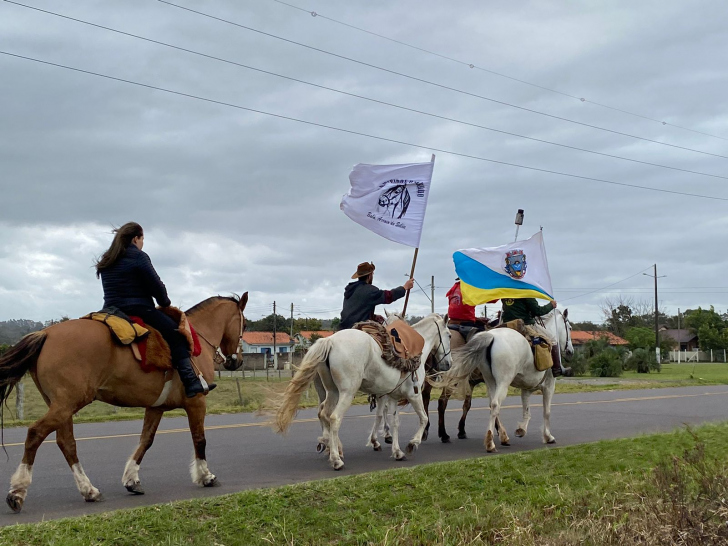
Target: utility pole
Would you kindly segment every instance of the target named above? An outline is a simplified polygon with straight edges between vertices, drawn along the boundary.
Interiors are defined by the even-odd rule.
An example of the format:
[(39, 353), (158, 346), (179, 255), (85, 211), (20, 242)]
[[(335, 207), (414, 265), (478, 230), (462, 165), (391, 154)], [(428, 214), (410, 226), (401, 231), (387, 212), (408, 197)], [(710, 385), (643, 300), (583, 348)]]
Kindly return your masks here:
[[(292, 302), (291, 304), (290, 335), (291, 343), (293, 343), (293, 329), (294, 319), (293, 317), (294, 305)], [(291, 345), (289, 349), (289, 369), (292, 369), (292, 364), (293, 356), (292, 356), (294, 345)]]
[(434, 274), (431, 278), (431, 312), (434, 313), (435, 311), (435, 306), (434, 302), (435, 294), (435, 279)]
[(681, 361), (681, 327), (680, 314), (680, 310), (678, 307), (678, 315), (677, 313), (678, 319), (678, 352), (677, 359), (678, 365)]
[(273, 305), (273, 358), (274, 368), (277, 368), (277, 352), (276, 337), (277, 333), (276, 308), (276, 303), (274, 300)]
[(665, 276), (658, 277), (657, 272), (657, 267), (655, 263), (653, 266), (654, 270), (654, 274), (643, 273), (643, 275), (653, 277), (654, 279), (655, 310), (654, 321), (655, 331), (656, 355), (656, 359), (659, 364), (660, 361), (660, 353), (659, 334), (658, 311), (658, 288), (657, 279)]

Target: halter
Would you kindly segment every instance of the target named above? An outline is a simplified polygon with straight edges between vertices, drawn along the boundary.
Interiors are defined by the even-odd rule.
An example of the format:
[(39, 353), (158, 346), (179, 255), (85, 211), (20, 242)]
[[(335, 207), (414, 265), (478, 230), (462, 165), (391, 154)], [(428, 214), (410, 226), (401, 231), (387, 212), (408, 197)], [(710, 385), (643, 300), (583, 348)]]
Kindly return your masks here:
[[(225, 362), (227, 357), (222, 351), (219, 345), (215, 345), (208, 340), (201, 332), (197, 331), (198, 336), (204, 340), (214, 351), (213, 361), (217, 364), (221, 364)], [(240, 317), (240, 328), (238, 344), (237, 345), (238, 349), (236, 354), (238, 363), (242, 363), (242, 344), (244, 319), (242, 311), (238, 309)]]

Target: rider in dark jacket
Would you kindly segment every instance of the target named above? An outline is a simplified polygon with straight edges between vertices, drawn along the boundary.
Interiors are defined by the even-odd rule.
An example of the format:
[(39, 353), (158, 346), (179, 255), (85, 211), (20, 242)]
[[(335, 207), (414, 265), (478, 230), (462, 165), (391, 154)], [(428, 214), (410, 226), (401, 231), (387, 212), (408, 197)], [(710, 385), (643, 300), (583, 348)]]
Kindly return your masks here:
[(388, 304), (401, 298), (413, 287), (414, 282), (410, 279), (402, 286), (389, 290), (381, 290), (372, 285), (373, 275), (375, 268), (373, 263), (364, 262), (359, 265), (356, 272), (351, 278), (356, 280), (346, 286), (339, 330), (349, 329), (357, 322), (375, 319), (374, 311), (376, 306), (380, 304)]
[[(96, 265), (97, 277), (101, 277), (104, 294), (104, 308), (115, 307), (127, 315), (140, 317), (146, 324), (158, 330), (170, 346), (173, 365), (177, 370), (185, 387), (186, 396), (191, 397), (206, 392), (199, 378), (195, 373), (191, 362), (188, 342), (178, 331), (178, 325), (168, 316), (157, 309), (154, 304), (154, 299), (162, 307), (168, 307), (171, 303), (165, 286), (156, 272), (148, 255), (142, 251), (144, 236), (142, 227), (138, 223), (130, 222), (115, 230), (115, 237), (110, 247), (99, 260)], [(211, 384), (207, 387), (211, 390), (215, 385)]]

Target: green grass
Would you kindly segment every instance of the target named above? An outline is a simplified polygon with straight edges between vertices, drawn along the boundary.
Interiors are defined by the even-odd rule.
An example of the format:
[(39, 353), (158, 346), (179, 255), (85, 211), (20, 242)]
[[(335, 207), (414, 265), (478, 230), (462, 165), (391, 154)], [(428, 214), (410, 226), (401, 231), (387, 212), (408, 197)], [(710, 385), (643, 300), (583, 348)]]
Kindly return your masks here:
[[(207, 545), (298, 544), (603, 544), (602, 538), (627, 527), (627, 520), (641, 514), (648, 521), (644, 506), (662, 505), (646, 501), (647, 496), (662, 494), (650, 486), (651, 469), (696, 444), (687, 430), (671, 433), (568, 447), (434, 464), (262, 490), (254, 490), (219, 497), (173, 503), (84, 517), (0, 529), (0, 543), (18, 545), (149, 545), (166, 544)], [(703, 426), (696, 430), (705, 451), (706, 460), (723, 462), (716, 480), (725, 485), (725, 454), (728, 447), (728, 423)]]
[[(591, 384), (568, 380), (556, 380), (556, 394), (583, 392), (588, 392), (728, 384), (728, 363), (699, 363), (695, 364), (665, 364), (659, 373), (641, 374), (626, 371), (623, 376), (607, 383)], [(239, 379), (241, 394), (239, 398), (236, 380), (227, 376), (215, 380), (219, 387), (208, 396), (208, 413), (214, 414), (258, 411), (268, 393), (283, 391), (289, 379), (285, 376), (278, 378), (277, 373), (268, 380), (264, 377)], [(15, 396), (11, 394), (11, 400), (5, 413), (5, 426), (10, 427), (30, 424), (42, 416), (47, 409), (32, 380), (25, 377), (25, 411), (24, 420), (15, 420)], [(95, 402), (78, 412), (74, 419), (76, 423), (139, 419), (143, 418), (144, 412), (143, 408), (117, 408), (101, 402)], [(319, 403), (315, 391), (311, 386), (308, 396), (302, 397), (301, 407), (314, 407)], [(475, 398), (487, 396), (486, 388), (481, 385), (474, 390)], [(366, 396), (361, 394), (354, 399), (354, 404), (366, 404)], [(170, 417), (185, 415), (182, 409), (166, 413)], [(433, 388), (432, 399), (436, 399), (441, 391)], [(515, 395), (519, 392), (510, 388), (509, 395)], [(589, 379), (588, 375), (576, 379)]]

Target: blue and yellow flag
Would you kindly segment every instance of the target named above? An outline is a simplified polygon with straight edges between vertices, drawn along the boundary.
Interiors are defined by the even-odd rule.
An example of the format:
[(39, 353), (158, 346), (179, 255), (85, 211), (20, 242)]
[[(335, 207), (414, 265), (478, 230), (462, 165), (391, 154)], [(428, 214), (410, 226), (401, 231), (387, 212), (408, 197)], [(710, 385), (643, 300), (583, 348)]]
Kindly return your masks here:
[(457, 275), (460, 277), (463, 302), (469, 305), (477, 305), (504, 298), (521, 298), (532, 297), (549, 300), (553, 300), (551, 282), (542, 234), (540, 231), (529, 239), (497, 247), (458, 250), (453, 255)]

